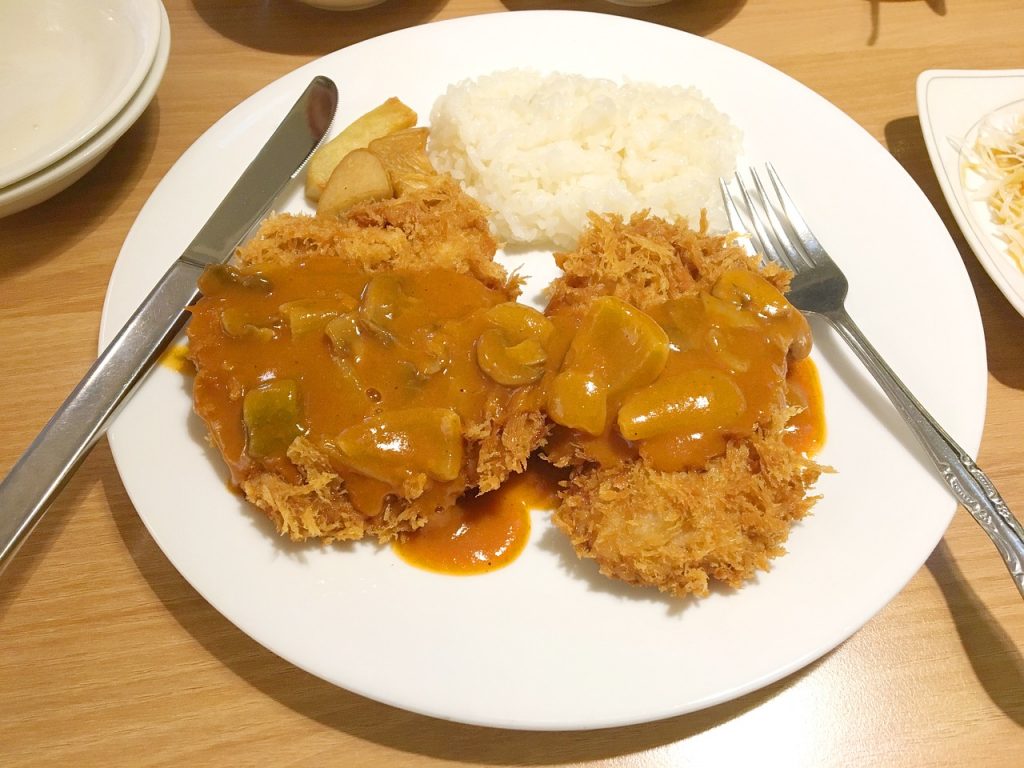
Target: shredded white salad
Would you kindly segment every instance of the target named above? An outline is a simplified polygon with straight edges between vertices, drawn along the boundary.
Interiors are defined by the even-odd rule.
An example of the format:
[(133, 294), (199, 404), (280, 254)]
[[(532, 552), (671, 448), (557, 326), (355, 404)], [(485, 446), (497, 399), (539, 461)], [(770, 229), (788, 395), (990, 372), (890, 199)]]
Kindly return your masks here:
[(1005, 117), (999, 122), (988, 120), (980, 126), (977, 139), (973, 147), (964, 147), (965, 165), (984, 180), (978, 192), (987, 203), (995, 224), (1008, 246), (1008, 252), (1018, 268), (1024, 271), (1024, 111), (1013, 117)]

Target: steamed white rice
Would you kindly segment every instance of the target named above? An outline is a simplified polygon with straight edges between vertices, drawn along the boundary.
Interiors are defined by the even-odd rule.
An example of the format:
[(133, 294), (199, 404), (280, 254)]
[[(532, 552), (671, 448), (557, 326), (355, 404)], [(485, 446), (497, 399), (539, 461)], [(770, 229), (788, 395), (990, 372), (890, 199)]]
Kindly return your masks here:
[(740, 132), (697, 89), (630, 82), (623, 84), (563, 74), (542, 75), (534, 71), (511, 70), (453, 84), (432, 108), (429, 152), (435, 166), (459, 179), (468, 193), (492, 209), (495, 234), (505, 242), (572, 248), (585, 226), (587, 211), (627, 215), (645, 208), (664, 218), (684, 217), (696, 226), (701, 209), (707, 209), (712, 227), (727, 227), (719, 196), (718, 177), (732, 175), (741, 144)]

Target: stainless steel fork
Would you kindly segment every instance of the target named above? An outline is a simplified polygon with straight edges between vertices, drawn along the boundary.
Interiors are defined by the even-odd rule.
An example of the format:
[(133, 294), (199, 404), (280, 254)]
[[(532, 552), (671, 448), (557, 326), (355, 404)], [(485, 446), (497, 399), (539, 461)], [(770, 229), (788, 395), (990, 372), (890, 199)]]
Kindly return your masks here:
[(772, 192), (752, 168), (749, 172), (751, 183), (738, 172), (733, 182), (719, 181), (730, 224), (736, 231), (747, 233), (756, 250), (795, 273), (788, 299), (802, 312), (823, 316), (849, 345), (873, 376), (924, 446), (949, 488), (990, 537), (1003, 559), (1019, 592), (1024, 598), (1024, 531), (987, 476), (921, 405), (868, 341), (846, 311), (844, 304), (848, 289), (847, 279), (813, 234), (783, 186), (774, 168), (769, 163), (766, 167)]

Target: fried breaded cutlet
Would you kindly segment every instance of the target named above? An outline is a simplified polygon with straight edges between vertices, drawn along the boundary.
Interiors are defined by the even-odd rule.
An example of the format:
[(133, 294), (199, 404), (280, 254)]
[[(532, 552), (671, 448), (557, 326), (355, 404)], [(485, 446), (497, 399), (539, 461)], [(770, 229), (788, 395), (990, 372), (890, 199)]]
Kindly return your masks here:
[[(798, 409), (788, 398), (785, 377), (788, 364), (808, 353), (811, 339), (804, 319), (778, 294), (787, 289), (790, 274), (772, 264), (760, 265), (728, 237), (709, 235), (703, 220), (698, 230), (638, 213), (627, 222), (617, 216), (591, 216), (591, 224), (575, 251), (555, 257), (565, 274), (553, 284), (547, 316), (576, 331), (557, 378), (547, 380), (549, 413), (557, 423), (545, 454), (554, 464), (571, 467), (571, 475), (554, 516), (554, 523), (569, 536), (579, 557), (596, 559), (602, 574), (634, 584), (651, 585), (671, 595), (706, 595), (713, 579), (738, 588), (782, 553), (791, 525), (808, 513), (815, 500), (808, 492), (822, 468), (786, 441), (786, 424)], [(587, 384), (633, 375), (632, 384), (610, 385), (606, 413), (587, 426), (591, 411), (572, 402), (580, 371), (586, 371)], [(604, 352), (574, 348), (586, 333), (603, 344)], [(635, 341), (645, 334), (654, 340), (646, 348)], [(668, 342), (668, 354), (661, 353), (658, 339)], [(757, 295), (770, 296), (759, 305)]]
[(493, 260), (496, 248), (482, 207), (462, 193), (451, 177), (439, 175), (406, 188), (397, 198), (358, 205), (339, 218), (280, 214), (267, 219), (253, 239), (237, 251), (236, 266), (211, 268), (199, 284), (204, 297), (195, 305), (189, 329), (190, 355), (197, 368), (193, 401), (244, 496), (268, 515), (280, 533), (293, 539), (350, 540), (369, 535), (385, 541), (422, 526), (435, 512), (449, 508), (468, 488), (495, 489), (510, 473), (521, 472), (546, 432), (543, 416), (512, 407), (518, 389), (495, 383), (480, 371), (474, 358), (474, 339), (493, 325), (493, 309), (516, 299), (520, 283)]

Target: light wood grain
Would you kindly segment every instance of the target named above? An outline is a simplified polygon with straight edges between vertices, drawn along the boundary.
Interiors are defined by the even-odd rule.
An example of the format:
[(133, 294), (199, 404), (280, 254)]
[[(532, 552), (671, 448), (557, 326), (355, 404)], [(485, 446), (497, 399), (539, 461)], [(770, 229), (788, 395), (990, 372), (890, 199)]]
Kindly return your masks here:
[[(271, 655), (234, 628), (189, 587), (150, 539), (126, 496), (105, 443), (99, 444), (0, 581), (0, 765), (332, 764), (378, 766), (594, 764), (612, 766), (723, 765), (1020, 766), (1024, 735), (1024, 606), (984, 534), (962, 510), (925, 566), (887, 608), (841, 647), (810, 667), (762, 691), (702, 712), (658, 723), (591, 733), (543, 734), (504, 732), (440, 722), (389, 708), (328, 685)], [(989, 396), (980, 460), (1018, 515), (1024, 510), (1024, 324), (977, 264), (956, 228), (929, 167), (916, 115), (914, 80), (921, 70), (934, 67), (993, 68), (1024, 64), (1024, 6), (1017, 0), (679, 0), (652, 9), (626, 9), (603, 2), (458, 1), (387, 2), (367, 12), (331, 14), (284, 0), (167, 0), (173, 36), (170, 64), (154, 104), (91, 174), (57, 198), (0, 222), (0, 337), (3, 410), (0, 472), (6, 472), (93, 359), (105, 285), (121, 243), (146, 198), (179, 155), (210, 125), (247, 95), (312, 58), (384, 32), (441, 18), (533, 8), (577, 8), (647, 19), (719, 40), (776, 66), (832, 100), (886, 145), (928, 195), (957, 243), (977, 294), (988, 344)]]

